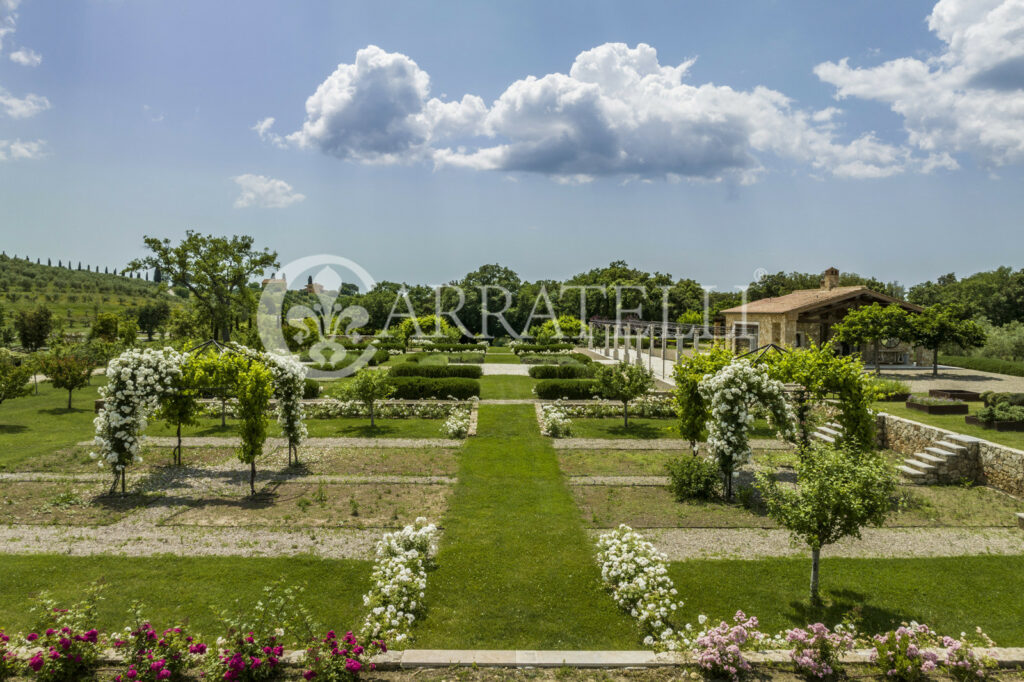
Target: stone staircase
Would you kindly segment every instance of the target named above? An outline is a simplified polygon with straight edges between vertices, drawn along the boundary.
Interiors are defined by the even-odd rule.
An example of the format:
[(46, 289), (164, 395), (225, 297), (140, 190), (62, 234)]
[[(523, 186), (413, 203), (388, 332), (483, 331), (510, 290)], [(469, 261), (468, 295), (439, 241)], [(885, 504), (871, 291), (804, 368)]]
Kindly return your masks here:
[[(896, 468), (906, 481), (913, 484), (928, 485), (951, 483), (956, 483), (963, 477), (965, 470), (969, 438), (951, 434), (945, 437), (934, 439), (931, 444), (905, 459)], [(812, 439), (825, 443), (834, 444), (842, 434), (842, 426), (834, 421), (821, 426), (811, 434)]]
[(960, 460), (966, 457), (968, 450), (964, 445), (954, 442), (955, 438), (934, 440), (931, 445), (924, 448), (910, 457), (905, 458), (902, 464), (897, 467), (901, 474), (908, 482), (916, 484), (924, 484), (955, 483), (959, 479), (962, 468)]

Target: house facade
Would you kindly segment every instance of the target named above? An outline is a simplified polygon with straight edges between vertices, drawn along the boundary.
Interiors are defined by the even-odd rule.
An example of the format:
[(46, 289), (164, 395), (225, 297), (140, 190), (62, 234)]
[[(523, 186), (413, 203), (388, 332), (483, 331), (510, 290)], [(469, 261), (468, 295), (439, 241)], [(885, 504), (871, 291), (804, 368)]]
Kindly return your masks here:
[[(744, 345), (758, 347), (770, 344), (786, 347), (805, 347), (809, 345), (822, 345), (832, 339), (834, 326), (843, 320), (850, 310), (875, 303), (882, 305), (896, 304), (911, 312), (920, 312), (923, 308), (872, 290), (865, 286), (839, 286), (839, 270), (830, 267), (824, 274), (821, 286), (817, 289), (798, 290), (783, 296), (762, 299), (722, 311), (725, 318), (726, 333), (738, 351)], [(931, 362), (931, 353), (925, 349), (913, 347), (903, 342), (885, 342), (879, 350), (880, 364), (927, 364)], [(844, 345), (841, 349), (844, 354), (859, 352), (866, 363), (874, 363), (874, 348), (851, 348)]]

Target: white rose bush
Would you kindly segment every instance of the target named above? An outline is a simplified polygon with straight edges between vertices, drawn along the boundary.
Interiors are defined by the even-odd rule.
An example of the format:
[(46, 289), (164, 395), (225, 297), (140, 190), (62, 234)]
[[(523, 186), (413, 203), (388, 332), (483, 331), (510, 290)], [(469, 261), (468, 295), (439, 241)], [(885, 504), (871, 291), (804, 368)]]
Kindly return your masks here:
[(424, 611), (424, 594), (426, 587), (427, 571), (431, 566), (437, 550), (437, 527), (421, 517), (399, 531), (386, 533), (376, 546), (374, 570), (371, 576), (372, 586), (362, 600), (369, 610), (361, 634), (366, 638), (376, 640), (381, 639), (395, 645), (408, 643), (412, 626)]

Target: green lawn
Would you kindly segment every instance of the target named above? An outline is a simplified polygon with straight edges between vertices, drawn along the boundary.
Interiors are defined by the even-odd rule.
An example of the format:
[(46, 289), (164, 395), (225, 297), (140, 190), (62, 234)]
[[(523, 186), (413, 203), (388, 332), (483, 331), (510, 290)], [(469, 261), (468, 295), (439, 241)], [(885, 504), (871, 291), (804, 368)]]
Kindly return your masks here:
[(583, 530), (578, 513), (560, 473), (554, 451), (538, 431), (532, 405), (480, 406), (478, 436), (464, 445), (458, 481), (442, 524), (446, 529), (438, 559), (438, 568), (428, 579), (427, 600), (431, 609), (415, 633), (418, 648), (462, 648), (627, 649), (639, 646), (638, 631), (602, 589), (592, 543)]
[[(369, 418), (347, 417), (326, 419), (307, 419), (305, 423), (310, 437), (378, 437), (401, 438), (442, 438), (440, 431), (443, 420), (414, 418), (404, 419), (375, 419), (375, 426), (371, 428)], [(226, 426), (222, 427), (219, 417), (203, 417), (195, 427), (187, 427), (182, 430), (183, 436), (237, 436), (238, 421), (228, 418)], [(175, 436), (175, 428), (162, 421), (153, 421), (146, 433), (150, 436)], [(273, 418), (268, 426), (268, 436), (277, 437), (281, 435), (281, 428)]]
[(523, 376), (499, 375), (482, 376), (480, 380), (481, 390), (480, 399), (529, 399), (537, 397), (532, 393), (536, 380), (531, 377)]
[[(646, 418), (630, 417), (628, 427), (624, 427), (622, 417), (608, 418), (573, 418), (571, 437), (576, 438), (644, 439), (681, 439), (678, 420), (673, 418)], [(750, 439), (766, 439), (774, 437), (774, 433), (763, 420), (756, 420), (749, 433)]]
[(522, 364), (517, 354), (510, 352), (497, 352), (489, 348), (485, 356), (485, 363), (518, 364)]
[(98, 386), (105, 380), (101, 377), (93, 377), (93, 385), (74, 393), (71, 411), (67, 409), (67, 391), (53, 389), (49, 383), (39, 383), (39, 396), (32, 394), (27, 397), (6, 401), (0, 406), (0, 470), (16, 468), (23, 462), (67, 448), (71, 448), (77, 442), (91, 439), (93, 435), (94, 401), (98, 396)]
[(811, 609), (808, 598), (810, 559), (724, 560), (698, 560), (671, 563), (670, 573), (685, 604), (681, 620), (695, 622), (701, 612), (715, 619), (730, 618), (738, 609), (758, 617), (764, 630), (772, 631), (818, 621), (831, 625), (843, 619), (843, 615), (858, 607), (867, 632), (885, 631), (904, 621), (924, 622), (945, 634), (957, 635), (962, 631), (971, 632), (979, 625), (1001, 646), (1024, 646), (1024, 626), (1018, 615), (1024, 610), (1024, 593), (1019, 588), (1019, 577), (1024, 569), (1024, 556), (993, 556), (911, 559), (859, 559), (829, 558), (827, 547), (820, 563), (824, 609)]
[[(36, 622), (29, 610), (42, 590), (63, 604), (76, 603), (86, 587), (98, 580), (105, 585), (97, 626), (102, 630), (120, 629), (128, 624), (128, 608), (136, 599), (148, 605), (150, 617), (159, 629), (185, 622), (211, 640), (222, 634), (214, 610), (232, 609), (237, 598), (250, 605), (262, 596), (262, 588), (284, 577), (289, 584), (306, 586), (302, 601), (319, 623), (343, 632), (358, 629), (364, 615), (362, 596), (368, 588), (372, 562), (349, 560), (324, 560), (307, 557), (279, 558), (194, 558), (167, 556), (140, 558), (112, 557), (73, 557), (54, 555), (0, 555), (0, 625), (7, 630), (30, 630)], [(253, 543), (259, 542), (259, 530), (253, 532)]]
[[(908, 409), (903, 402), (877, 402), (873, 404), (874, 409), (896, 416), (923, 423), (956, 432), (964, 435), (976, 437), (1019, 449), (1024, 449), (1024, 432), (1001, 432), (985, 429), (979, 426), (970, 425), (965, 422), (964, 415), (930, 415), (924, 412)], [(970, 410), (972, 414), (984, 405), (980, 402), (970, 402)]]

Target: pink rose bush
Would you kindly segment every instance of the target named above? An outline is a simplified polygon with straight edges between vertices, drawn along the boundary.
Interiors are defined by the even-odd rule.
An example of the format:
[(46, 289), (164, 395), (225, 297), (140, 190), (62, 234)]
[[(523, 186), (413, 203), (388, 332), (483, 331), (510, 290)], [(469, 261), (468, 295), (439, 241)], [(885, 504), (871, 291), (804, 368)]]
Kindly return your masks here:
[(793, 645), (790, 655), (797, 673), (806, 677), (822, 679), (833, 676), (839, 669), (838, 662), (843, 653), (853, 649), (855, 640), (853, 628), (839, 623), (832, 632), (821, 622), (802, 628), (795, 628), (786, 632), (786, 640)]
[(137, 618), (137, 624), (132, 628), (127, 628), (124, 637), (114, 639), (113, 646), (123, 651), (125, 658), (122, 671), (114, 677), (114, 682), (176, 682), (183, 679), (189, 670), (200, 667), (207, 653), (207, 646), (186, 633), (179, 627), (169, 628), (159, 633), (149, 622)]
[(11, 679), (19, 672), (20, 667), (18, 657), (16, 651), (10, 646), (10, 636), (6, 634), (4, 630), (0, 629), (0, 681)]
[(316, 640), (308, 647), (305, 654), (305, 669), (302, 676), (305, 680), (316, 680), (320, 682), (346, 682), (357, 679), (361, 671), (375, 669), (374, 664), (367, 662), (374, 654), (387, 652), (387, 648), (384, 640), (374, 640), (365, 648), (351, 632), (347, 632), (340, 640), (332, 629), (323, 639)]
[(873, 636), (874, 648), (870, 658), (879, 673), (889, 678), (899, 680), (916, 680), (923, 679), (938, 668), (938, 654), (926, 649), (937, 642), (937, 636), (927, 625), (913, 623), (902, 625), (893, 631)]
[(734, 615), (734, 622), (731, 626), (723, 620), (719, 626), (707, 630), (696, 638), (695, 657), (697, 663), (710, 677), (738, 680), (744, 673), (751, 671), (751, 666), (741, 652), (741, 648), (762, 639), (763, 635), (757, 630), (758, 622), (756, 617), (747, 617), (741, 610)]

